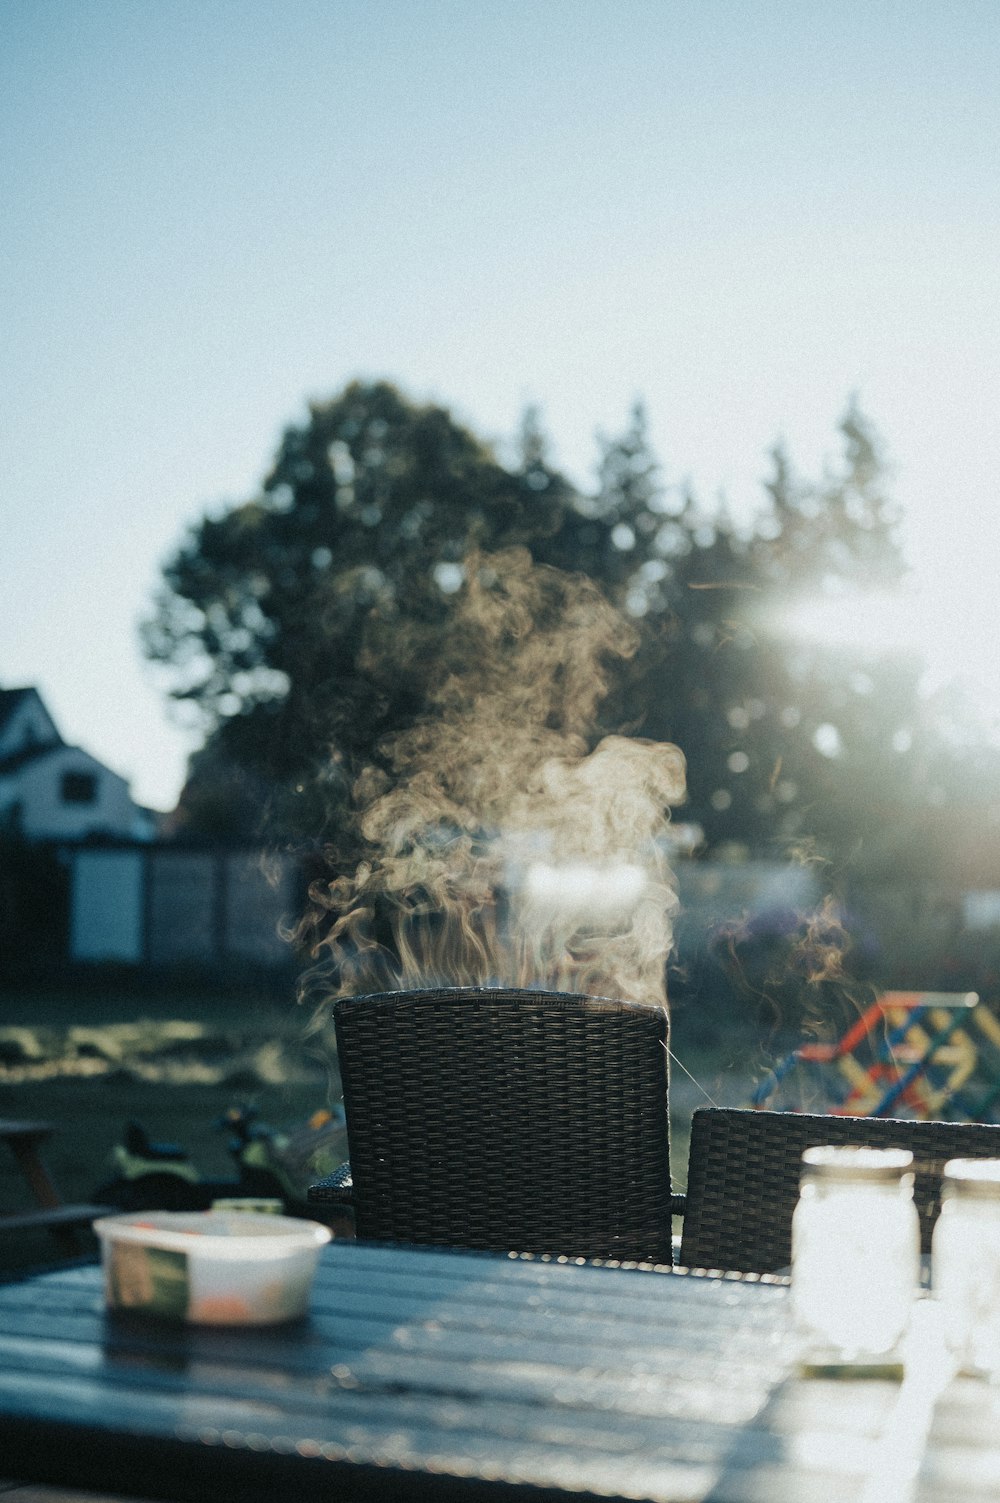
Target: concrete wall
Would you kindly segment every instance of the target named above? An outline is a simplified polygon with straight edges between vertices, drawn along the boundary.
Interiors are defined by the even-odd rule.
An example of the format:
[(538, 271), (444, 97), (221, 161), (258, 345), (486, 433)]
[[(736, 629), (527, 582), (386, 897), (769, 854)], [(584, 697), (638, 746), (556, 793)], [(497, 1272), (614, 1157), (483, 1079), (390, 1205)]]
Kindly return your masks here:
[(685, 928), (690, 938), (700, 934), (709, 939), (718, 926), (753, 920), (766, 923), (772, 917), (777, 923), (787, 913), (804, 914), (812, 910), (824, 894), (812, 866), (761, 861), (735, 863), (704, 861), (678, 861), (674, 867), (680, 905), (676, 926)]
[(70, 924), (70, 954), (75, 960), (140, 964), (144, 957), (143, 879), (144, 853), (130, 849), (96, 850), (74, 851), (72, 861)]
[(291, 950), (278, 931), (297, 916), (297, 875), (290, 863), (265, 865), (262, 853), (250, 851), (201, 851), (170, 847), (116, 846), (70, 849), (70, 960), (88, 962), (116, 962), (166, 968), (176, 966), (215, 967), (233, 963), (277, 967), (290, 963)]

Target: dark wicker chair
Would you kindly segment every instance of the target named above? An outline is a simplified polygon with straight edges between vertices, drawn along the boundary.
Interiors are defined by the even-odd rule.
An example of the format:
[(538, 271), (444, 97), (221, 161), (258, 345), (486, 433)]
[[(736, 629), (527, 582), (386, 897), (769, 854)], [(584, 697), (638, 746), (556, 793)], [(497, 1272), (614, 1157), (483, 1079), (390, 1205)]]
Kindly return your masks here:
[(391, 993), (340, 1000), (333, 1006), (351, 1163), (311, 1188), (308, 1197), (319, 1213), (352, 1204), (358, 1238), (482, 1249), (671, 1262), (671, 1199), (668, 1116), (668, 1022), (663, 1008), (544, 991), (462, 988)]
[(798, 1194), (802, 1151), (822, 1144), (909, 1148), (914, 1154), (915, 1196), (920, 1219), (922, 1252), (929, 1253), (931, 1234), (940, 1206), (940, 1187), (944, 1162), (955, 1157), (1000, 1157), (1000, 1125), (957, 1122), (919, 1121), (710, 1108), (693, 1113), (688, 1180), (680, 1255), (684, 1266), (770, 1273), (789, 1267), (791, 1259), (791, 1221)]

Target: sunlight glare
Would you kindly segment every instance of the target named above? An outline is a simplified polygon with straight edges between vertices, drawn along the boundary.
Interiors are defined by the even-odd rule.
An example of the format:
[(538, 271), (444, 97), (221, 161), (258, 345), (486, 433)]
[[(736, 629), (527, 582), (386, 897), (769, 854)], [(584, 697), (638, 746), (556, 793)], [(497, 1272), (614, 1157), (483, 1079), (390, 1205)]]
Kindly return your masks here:
[(984, 726), (1000, 726), (1000, 647), (998, 643), (996, 599), (970, 589), (962, 599), (935, 580), (913, 583), (896, 592), (855, 593), (803, 601), (779, 614), (774, 623), (788, 637), (857, 653), (870, 660), (893, 656), (914, 655), (924, 667), (920, 691), (927, 697), (956, 681), (966, 686)]

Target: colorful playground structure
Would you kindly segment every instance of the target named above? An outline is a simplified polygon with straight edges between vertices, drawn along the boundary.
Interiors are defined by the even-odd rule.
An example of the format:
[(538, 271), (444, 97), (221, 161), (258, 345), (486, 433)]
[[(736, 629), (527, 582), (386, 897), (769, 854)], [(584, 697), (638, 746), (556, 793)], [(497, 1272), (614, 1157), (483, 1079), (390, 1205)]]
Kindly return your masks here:
[(785, 1057), (754, 1091), (750, 1104), (756, 1109), (809, 1110), (845, 1115), (949, 1120), (994, 1121), (1000, 1108), (1000, 1022), (975, 993), (889, 991), (881, 994), (836, 1043), (802, 1045)]

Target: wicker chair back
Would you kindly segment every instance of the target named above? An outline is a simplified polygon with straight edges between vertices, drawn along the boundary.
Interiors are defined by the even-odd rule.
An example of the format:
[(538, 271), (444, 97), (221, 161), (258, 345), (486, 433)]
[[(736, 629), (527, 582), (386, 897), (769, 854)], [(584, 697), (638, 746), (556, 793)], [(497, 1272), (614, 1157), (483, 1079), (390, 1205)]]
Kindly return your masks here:
[(957, 1157), (1000, 1157), (1000, 1125), (962, 1122), (919, 1121), (713, 1108), (703, 1108), (693, 1114), (686, 1204), (680, 1252), (680, 1263), (690, 1267), (730, 1269), (745, 1272), (774, 1272), (788, 1267), (791, 1260), (791, 1221), (798, 1195), (802, 1150), (825, 1144), (907, 1148), (914, 1154), (915, 1198), (920, 1219), (922, 1252), (930, 1252), (931, 1234), (939, 1210), (942, 1173), (946, 1160)]
[(671, 1262), (671, 1190), (669, 1165), (667, 1015), (660, 1007), (543, 991), (461, 988), (403, 992), (345, 999), (334, 1005), (334, 1016), (346, 1115), (357, 1234), (359, 1238), (562, 1255)]

